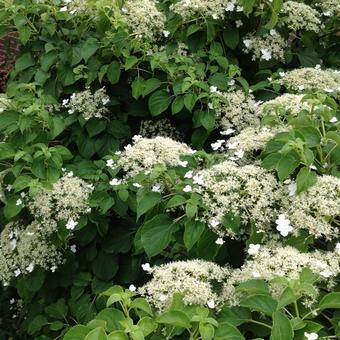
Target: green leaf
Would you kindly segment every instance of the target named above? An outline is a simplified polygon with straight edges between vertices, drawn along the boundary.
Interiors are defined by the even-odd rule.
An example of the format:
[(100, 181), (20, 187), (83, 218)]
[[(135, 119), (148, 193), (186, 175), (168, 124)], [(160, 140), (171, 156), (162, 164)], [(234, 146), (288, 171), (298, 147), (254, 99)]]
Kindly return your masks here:
[(175, 195), (167, 202), (166, 206), (167, 210), (169, 208), (177, 207), (177, 206), (185, 204), (185, 203), (187, 200), (184, 196), (180, 195)]
[(220, 324), (226, 322), (233, 325), (234, 326), (238, 326), (246, 322), (250, 319), (252, 318), (251, 313), (251, 312), (248, 308), (238, 307), (233, 307), (225, 306), (219, 314), (219, 318), (217, 320)]
[(185, 207), (185, 212), (187, 216), (189, 219), (194, 217), (197, 213), (198, 210), (196, 202), (194, 205), (191, 201), (188, 201)]
[(56, 137), (62, 132), (63, 132), (66, 126), (65, 122), (63, 118), (58, 116), (56, 117), (52, 117), (52, 126), (50, 129), (50, 133), (49, 138), (52, 140)]
[(14, 217), (20, 213), (23, 208), (23, 206), (22, 204), (18, 205), (16, 204), (17, 202), (18, 197), (10, 197), (12, 198), (8, 199), (6, 204), (3, 210), (5, 218), (8, 220), (12, 219)]
[(202, 340), (212, 340), (214, 337), (215, 330), (213, 325), (206, 323), (200, 322), (199, 325), (199, 330), (201, 337)]
[(143, 77), (136, 77), (132, 83), (131, 85), (132, 89), (132, 96), (137, 100), (143, 93), (144, 86), (145, 82)]
[(278, 307), (276, 308), (280, 309), (296, 301), (298, 297), (295, 294), (293, 289), (289, 287), (286, 287), (282, 293), (278, 301)]
[(241, 332), (233, 325), (227, 322), (222, 322), (224, 323), (219, 323), (219, 325), (216, 330), (214, 338), (216, 340), (245, 340), (245, 339)]
[(172, 114), (174, 115), (180, 112), (184, 107), (184, 97), (182, 96), (177, 96), (172, 103), (171, 108)]
[(129, 338), (124, 331), (115, 331), (111, 333), (110, 333), (107, 338), (107, 340), (129, 340)]
[(94, 274), (100, 279), (104, 281), (106, 281), (110, 280), (114, 277), (117, 272), (118, 268), (118, 263), (117, 256), (113, 254), (107, 254), (103, 252), (100, 252), (94, 261), (92, 265), (92, 269)]
[(301, 66), (306, 67), (314, 67), (318, 64), (320, 63), (320, 57), (318, 53), (312, 48), (308, 47), (310, 48), (300, 49), (299, 52), (297, 54), (299, 60), (301, 64)]
[(210, 20), (209, 19), (206, 23), (207, 27), (207, 42), (209, 42), (213, 41), (216, 35), (216, 31), (214, 21)]
[(263, 294), (255, 294), (255, 295), (248, 297), (247, 297), (241, 301), (240, 306), (246, 307), (256, 311), (262, 312), (266, 314), (267, 315), (271, 315), (276, 311), (277, 307), (277, 303), (271, 296)]
[(205, 227), (204, 223), (197, 221), (189, 220), (185, 225), (184, 235), (183, 236), (184, 244), (188, 251), (197, 243), (201, 236), (205, 228)]
[(241, 224), (241, 218), (238, 216), (236, 216), (232, 213), (227, 213), (223, 218), (222, 225), (226, 228), (231, 229), (234, 233), (238, 234), (240, 230)]
[(99, 47), (99, 43), (97, 39), (93, 38), (89, 38), (82, 44), (81, 51), (81, 56), (84, 60), (86, 63), (90, 57), (97, 51)]
[(325, 309), (332, 308), (339, 309), (340, 307), (340, 292), (333, 292), (324, 296), (321, 300), (319, 304), (319, 309)]
[(63, 66), (61, 65), (58, 71), (58, 75), (63, 86), (68, 86), (74, 84), (76, 81), (75, 75), (72, 68), (65, 66)]
[(194, 93), (186, 93), (184, 97), (184, 104), (187, 109), (191, 112), (196, 103), (197, 99), (197, 95)]
[(294, 333), (291, 324), (289, 320), (282, 312), (278, 311), (277, 311), (272, 315), (273, 320), (273, 324), (271, 333), (270, 340), (292, 340), (294, 336)]
[(254, 294), (268, 294), (268, 284), (264, 281), (260, 279), (250, 279), (250, 280), (240, 283), (236, 289), (239, 291), (247, 292), (249, 294), (247, 295)]
[(120, 63), (117, 61), (113, 61), (109, 66), (107, 70), (107, 76), (111, 84), (116, 84), (119, 82), (120, 76)]
[(114, 308), (105, 308), (97, 314), (96, 319), (98, 320), (102, 320), (106, 321), (106, 327), (109, 332), (123, 328), (119, 322), (125, 319), (124, 313), (119, 310)]
[(311, 169), (306, 167), (302, 167), (304, 168), (301, 168), (296, 178), (297, 190), (298, 193), (300, 193), (307, 190), (315, 184), (316, 184), (317, 180), (317, 176), (315, 172), (311, 171)]
[(124, 67), (126, 71), (127, 70), (131, 69), (134, 65), (138, 63), (139, 59), (135, 56), (130, 56), (126, 59)]
[(18, 72), (20, 72), (26, 69), (35, 64), (33, 59), (30, 53), (29, 52), (20, 56), (17, 60), (15, 64), (15, 70)]
[(148, 102), (148, 106), (152, 116), (156, 116), (159, 115), (167, 109), (171, 103), (172, 102), (172, 98), (166, 90), (158, 90), (151, 95)]
[(35, 269), (33, 273), (32, 273), (28, 276), (23, 275), (18, 278), (17, 285), (17, 290), (19, 294), (19, 296), (25, 299), (32, 296), (38, 291), (39, 291), (44, 283), (45, 277), (45, 273), (44, 271), (39, 269)]
[(165, 324), (177, 327), (185, 328), (189, 329), (191, 327), (189, 318), (185, 313), (181, 311), (172, 310), (166, 312), (159, 316), (156, 320), (159, 323)]
[(38, 315), (29, 323), (28, 328), (28, 334), (32, 334), (31, 335), (41, 330), (41, 328), (47, 324), (48, 324), (48, 322), (47, 318), (43, 315)]
[(86, 125), (86, 129), (90, 137), (93, 137), (105, 130), (107, 124), (106, 121), (102, 120), (90, 120)]
[(256, 0), (243, 0), (243, 11), (247, 17), (251, 12), (252, 12), (255, 1)]
[(142, 225), (141, 230), (141, 242), (148, 256), (151, 257), (156, 255), (162, 252), (168, 245), (170, 243), (171, 237), (176, 227), (172, 220), (166, 215), (157, 215), (156, 216)]
[(151, 209), (157, 205), (162, 200), (162, 196), (159, 193), (155, 192), (149, 192), (142, 196), (140, 200), (137, 200), (137, 220), (144, 214)]
[(73, 327), (64, 335), (63, 340), (84, 340), (84, 339), (86, 336), (91, 330), (91, 329), (85, 326), (81, 325), (77, 325)]
[(217, 87), (221, 90), (226, 90), (231, 86), (229, 85), (228, 84), (228, 78), (226, 74), (222, 73), (216, 73), (209, 77), (209, 84), (213, 85)]
[(49, 326), (52, 331), (58, 331), (60, 330), (65, 326), (63, 322), (59, 321), (54, 321), (49, 325), (51, 326)]
[(63, 320), (66, 316), (68, 311), (68, 307), (64, 299), (59, 299), (57, 302), (46, 307), (45, 310), (46, 314), (53, 318)]
[(276, 168), (278, 163), (279, 162), (281, 158), (281, 154), (275, 152), (270, 154), (263, 159), (261, 165), (262, 167), (268, 170)]
[(1, 143), (0, 146), (0, 160), (10, 159), (14, 157), (16, 153), (15, 149), (9, 144), (7, 143)]
[(138, 321), (137, 325), (140, 329), (145, 337), (154, 332), (158, 327), (158, 325), (152, 318), (148, 317), (143, 317)]
[(41, 69), (46, 72), (48, 72), (51, 67), (55, 64), (58, 58), (58, 55), (54, 52), (56, 51), (52, 51), (48, 53), (42, 55), (40, 59)]
[(270, 19), (264, 26), (264, 28), (268, 29), (272, 29), (276, 24), (278, 20), (278, 14), (273, 11), (272, 10)]
[(85, 325), (88, 327), (92, 329), (98, 328), (99, 327), (105, 329), (106, 329), (107, 325), (107, 322), (104, 320), (100, 320), (94, 319), (90, 321)]
[(281, 158), (277, 165), (277, 170), (280, 181), (282, 181), (288, 177), (299, 165), (300, 163), (300, 159), (298, 154), (293, 150), (292, 150), (287, 153), (281, 156)]
[(97, 327), (88, 333), (84, 340), (107, 340), (107, 336), (104, 329), (101, 327)]
[(213, 111), (211, 110), (209, 111), (200, 111), (199, 116), (199, 120), (203, 127), (209, 132), (213, 130), (215, 126), (215, 115)]
[(143, 97), (151, 93), (157, 89), (161, 86), (161, 82), (159, 79), (155, 78), (149, 78), (151, 79), (147, 79), (144, 84)]
[(187, 30), (186, 35), (188, 37), (198, 31), (202, 29), (201, 28), (198, 24), (193, 24), (189, 26)]
[(311, 148), (316, 146), (320, 144), (321, 140), (321, 136), (320, 131), (313, 127), (304, 127), (302, 128), (301, 128), (296, 131), (297, 135), (301, 135), (304, 141), (306, 142), (307, 146)]
[(149, 303), (145, 299), (141, 298), (135, 298), (131, 303), (130, 307), (136, 309), (141, 310), (152, 316), (153, 315), (152, 310)]
[(223, 33), (223, 38), (225, 43), (229, 48), (234, 49), (236, 48), (239, 42), (239, 33), (238, 29), (234, 28), (227, 28)]

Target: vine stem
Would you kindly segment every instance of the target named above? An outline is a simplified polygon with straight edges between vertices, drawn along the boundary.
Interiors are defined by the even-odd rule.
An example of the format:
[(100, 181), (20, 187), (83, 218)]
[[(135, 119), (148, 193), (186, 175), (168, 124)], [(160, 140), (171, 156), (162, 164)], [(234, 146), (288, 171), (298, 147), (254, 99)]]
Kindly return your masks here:
[(270, 325), (263, 323), (262, 322), (250, 319), (245, 321), (253, 323), (269, 328), (270, 329), (272, 329), (272, 328)]

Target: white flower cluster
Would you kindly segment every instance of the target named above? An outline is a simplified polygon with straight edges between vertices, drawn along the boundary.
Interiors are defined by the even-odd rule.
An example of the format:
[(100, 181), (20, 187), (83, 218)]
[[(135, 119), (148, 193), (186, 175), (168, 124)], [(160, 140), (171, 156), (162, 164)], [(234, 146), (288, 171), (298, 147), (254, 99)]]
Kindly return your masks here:
[(252, 60), (263, 60), (268, 61), (274, 59), (280, 61), (285, 62), (284, 53), (287, 46), (286, 40), (275, 30), (271, 30), (269, 34), (266, 34), (262, 36), (258, 36), (253, 34), (250, 34), (243, 39), (244, 49), (242, 50), (246, 53), (252, 53)]
[[(243, 164), (250, 163), (255, 160), (256, 155), (259, 151), (263, 150), (267, 142), (275, 136), (278, 132), (282, 132), (284, 130), (281, 128), (253, 127), (249, 127), (242, 130), (238, 135), (231, 137), (226, 145), (226, 155), (229, 160), (237, 162), (239, 164)], [(231, 148), (227, 146), (232, 146)]]
[(284, 25), (292, 30), (296, 31), (300, 30), (309, 31), (313, 31), (317, 33), (321, 30), (322, 26), (321, 24), (320, 15), (317, 10), (314, 9), (308, 5), (300, 2), (292, 1), (284, 1), (281, 11), (283, 15), (279, 23), (282, 27)]
[(32, 272), (36, 266), (54, 271), (62, 261), (62, 256), (56, 247), (49, 242), (50, 235), (57, 230), (57, 223), (52, 220), (42, 222), (34, 221), (26, 227), (17, 222), (12, 222), (6, 225), (1, 234), (0, 241), (0, 281), (7, 286), (12, 278), (17, 277), (21, 274), (27, 274)]
[[(314, 273), (319, 275), (319, 280), (325, 281), (330, 289), (335, 283), (335, 278), (340, 272), (340, 254), (335, 251), (324, 252), (318, 251), (306, 253), (302, 253), (295, 248), (290, 246), (283, 246), (276, 242), (271, 242), (265, 245), (261, 245), (257, 252), (253, 254), (251, 259), (248, 259), (240, 269), (234, 269), (231, 274), (224, 288), (224, 300), (228, 301), (232, 304), (237, 304), (237, 296), (235, 296), (235, 287), (241, 283), (253, 279), (262, 279), (268, 282), (278, 277), (281, 277), (293, 280), (297, 279), (304, 268), (308, 268)], [(272, 292), (279, 295), (282, 291), (282, 287), (278, 287), (274, 284), (271, 284)]]
[[(253, 279), (261, 279), (267, 281), (272, 294), (277, 298), (281, 294), (284, 287), (272, 280), (280, 277), (292, 280), (298, 279), (301, 272), (307, 268), (318, 276), (317, 282), (325, 281), (329, 290), (336, 284), (335, 280), (340, 271), (340, 252), (335, 249), (335, 251), (318, 251), (303, 253), (291, 246), (283, 246), (275, 241), (271, 241), (264, 245), (250, 244), (248, 252), (250, 257), (241, 268), (233, 269), (226, 267), (221, 267), (214, 263), (201, 260), (195, 260), (179, 261), (152, 267), (148, 263), (142, 265), (143, 269), (154, 277), (137, 291), (156, 307), (161, 312), (170, 307), (174, 293), (182, 294), (184, 303), (188, 305), (197, 304), (218, 310), (223, 304), (237, 305), (242, 294), (237, 289), (238, 285)], [(315, 289), (315, 296), (305, 295), (314, 299), (318, 293)], [(133, 292), (137, 288), (132, 286)]]
[(92, 94), (91, 90), (88, 88), (81, 92), (77, 93), (73, 93), (69, 99), (63, 99), (62, 106), (67, 109), (69, 114), (80, 113), (86, 121), (93, 117), (98, 118), (102, 118), (109, 110), (104, 106), (109, 103), (110, 99), (106, 92), (105, 88), (102, 88), (96, 91)]
[(263, 116), (268, 115), (276, 116), (280, 116), (284, 117), (285, 115), (290, 114), (296, 117), (300, 112), (304, 110), (311, 111), (312, 105), (306, 101), (303, 101), (304, 95), (300, 94), (295, 94), (285, 93), (271, 100), (265, 102), (260, 106)]
[[(70, 172), (67, 173), (54, 184), (52, 190), (42, 189), (28, 202), (28, 208), (36, 220), (27, 226), (22, 225), (17, 222), (8, 224), (2, 232), (0, 239), (0, 279), (8, 284), (12, 277), (16, 277), (23, 274), (32, 272), (36, 266), (55, 271), (57, 267), (62, 261), (62, 253), (50, 241), (51, 235), (58, 231), (58, 221), (66, 222), (66, 228), (70, 230), (74, 229), (81, 214), (89, 212), (88, 202), (89, 196), (94, 188)], [(70, 249), (74, 252), (77, 251), (74, 244)]]
[(312, 235), (317, 238), (325, 237), (327, 239), (337, 239), (340, 235), (339, 228), (340, 206), (340, 179), (336, 177), (325, 175), (321, 176), (318, 176), (317, 183), (306, 191), (297, 195), (291, 195), (285, 204), (282, 204), (284, 213), (288, 216), (291, 223), (295, 231), (303, 229), (308, 231), (310, 235)]
[(261, 113), (259, 109), (258, 104), (255, 100), (254, 96), (251, 94), (246, 95), (243, 90), (233, 90), (227, 92), (217, 93), (217, 100), (215, 101), (213, 106), (215, 110), (216, 114), (217, 125), (225, 130), (232, 128), (238, 131), (250, 126), (258, 126), (260, 123), (260, 119)]
[(62, 0), (62, 7), (60, 8), (60, 12), (68, 12), (73, 15), (79, 12), (83, 12), (83, 11), (87, 10), (87, 0)]
[(144, 40), (148, 40), (152, 41), (164, 35), (166, 18), (165, 14), (158, 10), (156, 5), (156, 1), (150, 0), (127, 0), (124, 4), (122, 11), (124, 17), (129, 28), (137, 39)]
[(6, 110), (11, 106), (11, 100), (4, 94), (0, 94), (0, 114)]
[(186, 21), (195, 18), (205, 18), (209, 17), (215, 19), (215, 20), (224, 18), (228, 12), (242, 12), (243, 8), (240, 3), (236, 0), (230, 0), (226, 1), (222, 0), (212, 0), (208, 1), (202, 0), (181, 0), (170, 6), (170, 9), (174, 12), (180, 15)]
[(230, 271), (229, 268), (223, 268), (214, 263), (201, 260), (190, 260), (186, 261), (173, 262), (151, 268), (151, 267), (146, 268), (154, 277), (142, 287), (138, 289), (138, 293), (145, 297), (148, 300), (160, 311), (162, 311), (169, 307), (172, 301), (173, 294), (178, 293), (182, 294), (184, 303), (188, 305), (198, 305), (207, 306), (210, 308), (218, 308), (221, 303), (221, 299), (218, 293), (214, 286), (216, 283), (222, 285), (229, 275)]
[(139, 135), (140, 135), (147, 138), (154, 138), (158, 136), (162, 137), (166, 137), (170, 138), (174, 140), (181, 140), (181, 133), (174, 127), (169, 119), (165, 118), (156, 121), (150, 120), (144, 120), (142, 121), (140, 126)]
[(180, 157), (184, 155), (192, 154), (193, 150), (185, 144), (178, 142), (166, 137), (144, 138), (140, 136), (135, 136), (133, 145), (127, 145), (117, 161), (117, 165), (121, 167), (128, 176), (133, 176), (143, 171), (151, 171), (155, 165), (174, 166), (179, 166), (183, 164)]
[[(209, 169), (200, 171), (199, 176), (203, 177), (203, 182), (200, 188), (195, 190), (201, 194), (203, 202), (206, 207), (203, 217), (203, 221), (209, 225), (213, 231), (222, 237), (227, 235), (232, 238), (238, 237), (237, 233), (229, 225), (223, 226), (225, 214), (232, 213), (236, 218), (240, 216), (243, 227), (251, 220), (255, 222), (259, 230), (270, 230), (272, 224), (276, 217), (276, 213), (275, 208), (285, 194), (285, 188), (276, 180), (275, 176), (267, 172), (263, 169), (254, 165), (237, 166), (234, 162), (226, 161), (213, 166)], [(244, 231), (241, 227), (240, 234)]]
[(309, 67), (304, 68), (294, 69), (285, 73), (281, 79), (276, 80), (277, 83), (284, 86), (289, 90), (293, 92), (301, 92), (307, 90), (320, 90), (338, 97), (340, 96), (340, 72), (335, 70), (329, 69), (322, 70), (320, 67), (311, 68)]
[(336, 17), (340, 15), (340, 2), (337, 0), (320, 0), (313, 6), (315, 7), (319, 10), (320, 10), (323, 16), (326, 17)]
[(76, 221), (83, 214), (89, 212), (90, 209), (88, 205), (89, 196), (93, 190), (93, 186), (87, 183), (81, 179), (75, 176), (70, 172), (68, 172), (56, 182), (54, 184), (52, 190), (43, 189), (38, 192), (29, 203), (28, 207), (32, 214), (35, 218), (44, 221), (52, 220), (59, 221), (67, 221), (70, 230), (74, 229)]

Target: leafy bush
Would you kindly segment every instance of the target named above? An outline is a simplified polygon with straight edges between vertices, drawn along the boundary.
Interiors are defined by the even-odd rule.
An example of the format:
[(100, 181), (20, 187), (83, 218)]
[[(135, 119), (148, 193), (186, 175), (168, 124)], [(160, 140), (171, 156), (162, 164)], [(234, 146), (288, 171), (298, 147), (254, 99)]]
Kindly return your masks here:
[(339, 61), (336, 50), (340, 8), (337, 0), (282, 1), (242, 0), (140, 0), (5, 0), (0, 5), (0, 35), (18, 34), (22, 48), (0, 97), (0, 302), (1, 316), (0, 339), (54, 339), (243, 339), (256, 338), (277, 340), (331, 338), (340, 337), (339, 300), (340, 246), (339, 239), (340, 193), (339, 98)]

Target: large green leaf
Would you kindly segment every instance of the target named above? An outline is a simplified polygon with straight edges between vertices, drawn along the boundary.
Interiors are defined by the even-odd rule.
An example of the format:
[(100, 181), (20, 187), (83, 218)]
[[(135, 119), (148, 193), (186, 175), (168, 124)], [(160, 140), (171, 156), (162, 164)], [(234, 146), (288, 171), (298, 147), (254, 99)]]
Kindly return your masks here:
[(241, 332), (233, 325), (227, 322), (222, 322), (224, 323), (220, 323), (215, 333), (214, 339), (219, 340), (245, 340), (245, 339)]
[(151, 95), (148, 102), (148, 106), (152, 116), (156, 116), (161, 114), (163, 112), (168, 108), (172, 101), (172, 98), (169, 93), (165, 90), (158, 90)]
[(31, 53), (28, 52), (20, 56), (17, 60), (15, 64), (15, 70), (18, 72), (20, 72), (24, 70), (33, 65), (34, 65), (34, 61), (32, 57)]
[(94, 329), (87, 334), (84, 340), (107, 340), (107, 336), (104, 329), (102, 327), (98, 327)]
[(305, 167), (304, 167), (302, 168), (301, 168), (296, 178), (297, 190), (298, 193), (305, 191), (315, 184), (316, 184), (317, 180), (317, 176), (316, 173), (309, 168)]
[(279, 178), (282, 181), (288, 177), (299, 165), (300, 163), (300, 159), (297, 153), (293, 150), (292, 150), (287, 153), (282, 155), (280, 160), (277, 165), (277, 170)]
[(73, 327), (64, 335), (63, 340), (84, 340), (84, 339), (86, 336), (91, 330), (91, 329), (85, 326), (81, 325), (77, 325)]
[(256, 311), (262, 312), (268, 315), (271, 315), (276, 311), (277, 307), (277, 303), (271, 296), (263, 294), (256, 294), (241, 300), (240, 306), (249, 308)]
[(97, 39), (93, 38), (89, 38), (82, 44), (81, 51), (81, 55), (83, 59), (84, 59), (86, 63), (90, 57), (97, 51), (99, 47), (99, 43)]
[(141, 199), (137, 201), (137, 220), (144, 214), (158, 204), (162, 200), (162, 196), (159, 193), (155, 192), (149, 192), (147, 193), (141, 197)]
[(100, 252), (93, 263), (92, 266), (93, 273), (100, 279), (106, 281), (112, 279), (116, 273), (118, 269), (118, 267), (117, 256), (113, 254), (105, 254), (104, 252)]
[(119, 330), (123, 328), (119, 322), (125, 319), (123, 312), (117, 309), (113, 308), (105, 308), (97, 314), (96, 319), (98, 320), (102, 320), (106, 321), (107, 332), (108, 331), (110, 332), (115, 330)]
[(197, 243), (201, 236), (205, 228), (205, 224), (199, 221), (197, 221), (189, 220), (185, 225), (184, 236), (183, 234), (184, 243), (188, 251)]
[(236, 48), (239, 42), (239, 34), (238, 29), (232, 28), (227, 28), (223, 33), (223, 38), (225, 43), (229, 48), (234, 49)]
[(291, 324), (289, 320), (282, 312), (278, 311), (276, 311), (273, 315), (273, 324), (271, 333), (270, 340), (289, 340), (293, 339), (294, 335), (294, 333)]
[(115, 84), (119, 82), (120, 76), (120, 63), (116, 61), (113, 61), (109, 66), (107, 70), (107, 76), (111, 84)]
[(166, 215), (160, 214), (143, 224), (141, 231), (141, 242), (148, 256), (151, 257), (156, 255), (160, 253), (167, 247), (170, 242), (172, 234), (175, 230), (176, 226), (170, 218)]
[(164, 313), (158, 317), (156, 321), (159, 323), (165, 324), (177, 327), (186, 328), (190, 328), (190, 320), (189, 318), (184, 312), (175, 310), (171, 310)]
[(333, 292), (324, 296), (321, 300), (319, 304), (319, 309), (335, 308), (338, 309), (340, 308), (340, 292)]

